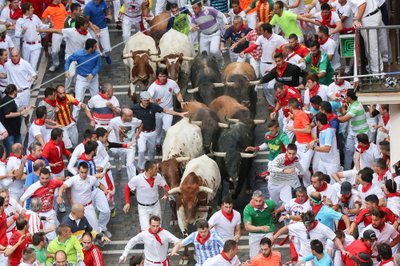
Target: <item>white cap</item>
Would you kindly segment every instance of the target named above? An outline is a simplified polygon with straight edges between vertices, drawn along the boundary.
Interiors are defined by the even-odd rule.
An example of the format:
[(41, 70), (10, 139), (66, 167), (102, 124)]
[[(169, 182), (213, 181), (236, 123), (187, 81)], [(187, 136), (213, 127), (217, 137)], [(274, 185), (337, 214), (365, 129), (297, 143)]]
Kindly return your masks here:
[(147, 100), (152, 98), (149, 92), (147, 91), (142, 91), (140, 94), (140, 99)]

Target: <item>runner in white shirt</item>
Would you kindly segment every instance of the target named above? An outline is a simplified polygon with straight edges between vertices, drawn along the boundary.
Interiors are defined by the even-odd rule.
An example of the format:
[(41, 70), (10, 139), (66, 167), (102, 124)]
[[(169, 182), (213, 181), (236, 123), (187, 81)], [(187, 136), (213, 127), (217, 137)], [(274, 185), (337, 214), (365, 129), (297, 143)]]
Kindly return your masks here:
[(349, 89), (353, 89), (353, 86), (347, 80), (341, 79), (336, 78), (338, 77), (342, 77), (344, 74), (343, 70), (338, 70), (336, 73), (338, 74), (334, 76), (334, 82), (331, 83), (328, 87), (328, 94), (329, 100), (337, 100), (341, 102), (344, 102), (346, 97), (347, 91)]
[(10, 156), (9, 155), (7, 162), (7, 172), (13, 172), (15, 179), (12, 183), (8, 188), (11, 198), (19, 202), (20, 197), (24, 192), (24, 180), (22, 180), (24, 173), (24, 169), (26, 162), (26, 156), (22, 157), (23, 149), (22, 145), (20, 143), (16, 143), (12, 145)]
[(133, 177), (128, 183), (125, 188), (124, 192), (125, 196), (125, 204), (123, 210), (126, 214), (130, 208), (130, 191), (136, 191), (136, 196), (138, 204), (138, 213), (140, 226), (142, 231), (148, 230), (149, 226), (149, 220), (150, 216), (155, 215), (161, 217), (161, 211), (159, 199), (159, 187), (163, 187), (165, 191), (165, 195), (161, 198), (164, 200), (168, 198), (168, 192), (169, 188), (165, 180), (158, 172), (158, 164), (153, 161), (147, 161), (145, 164), (145, 172)]
[[(339, 266), (345, 266), (345, 265), (342, 260), (341, 252), (337, 248), (332, 240), (327, 240), (327, 244), (326, 242), (325, 248), (327, 252), (333, 259), (334, 264), (332, 265)], [(340, 240), (345, 248), (351, 244), (355, 239), (352, 235), (345, 234), (344, 232), (340, 230), (336, 230), (335, 233), (336, 234), (336, 238)]]
[(357, 189), (360, 196), (361, 200), (362, 207), (365, 207), (365, 198), (370, 195), (374, 194), (378, 197), (380, 206), (384, 205), (385, 201), (385, 196), (381, 187), (378, 183), (373, 183), (373, 171), (370, 167), (365, 167), (359, 171), (357, 178), (357, 183), (359, 184)]
[(383, 158), (379, 158), (374, 160), (372, 167), (374, 171), (373, 178), (373, 183), (379, 183), (380, 186), (383, 187), (385, 186), (385, 182), (388, 180), (392, 180), (392, 174), (389, 169), (386, 163), (386, 160), (382, 159)]
[(338, 192), (339, 203), (338, 201), (338, 203), (342, 213), (348, 216), (350, 221), (353, 222), (356, 217), (356, 215), (360, 212), (361, 208), (361, 199), (356, 189), (353, 189), (351, 184), (349, 182), (345, 181), (340, 186), (340, 192)]
[(7, 229), (7, 238), (11, 237), (13, 229), (15, 228), (15, 221), (11, 222), (13, 219), (14, 215), (20, 213), (23, 209), (18, 203), (15, 199), (11, 198), (8, 190), (4, 188), (0, 188), (0, 196), (4, 198), (4, 202), (3, 207), (4, 205), (4, 211), (7, 216), (7, 223), (11, 223), (11, 224)]
[[(123, 108), (121, 112), (121, 116), (116, 117), (111, 120), (110, 119), (109, 128), (110, 133), (108, 139), (110, 142), (123, 143), (128, 143), (132, 141), (137, 140), (142, 129), (142, 121), (138, 119), (133, 117), (133, 113), (131, 109), (127, 108)], [(127, 173), (129, 180), (136, 175), (136, 167), (134, 163), (135, 153), (135, 147), (136, 143), (134, 143), (134, 146), (127, 149), (115, 148), (109, 149), (113, 155), (117, 154), (121, 157), (122, 155), (126, 156), (126, 161)]]
[(28, 135), (28, 147), (35, 141), (37, 141), (44, 147), (48, 140), (48, 134), (45, 123), (46, 118), (47, 114), (47, 111), (45, 106), (41, 106), (35, 109), (36, 118), (35, 119), (29, 128)]
[(37, 68), (42, 46), (41, 45), (41, 37), (39, 33), (36, 29), (44, 29), (49, 28), (49, 25), (44, 24), (34, 13), (34, 9), (31, 3), (25, 2), (21, 7), (23, 14), (23, 18), (18, 19), (16, 23), (15, 30), (15, 38), (22, 38), (23, 43), (22, 46), (22, 55), (25, 60), (29, 62), (32, 68), (33, 68), (35, 72)]
[(242, 265), (237, 255), (238, 251), (238, 242), (234, 240), (223, 240), (225, 241), (223, 249), (223, 251), (219, 254), (206, 260), (202, 265), (205, 266), (237, 266)]
[(328, 35), (331, 35), (333, 40), (336, 42), (340, 41), (339, 40), (340, 31), (344, 28), (343, 27), (341, 20), (339, 16), (336, 12), (331, 10), (331, 6), (327, 3), (325, 3), (321, 5), (321, 11), (316, 13), (314, 16), (316, 21), (321, 25), (328, 27)]
[[(15, 26), (16, 22), (18, 18), (22, 17), (22, 12), (19, 5), (20, 1), (18, 0), (12, 0), (9, 5), (5, 6), (2, 10), (1, 12), (0, 19), (1, 21), (5, 22), (6, 26)], [(13, 42), (15, 46), (20, 47), (20, 40), (16, 38), (15, 37), (15, 30), (13, 29), (9, 29), (11, 30), (7, 30), (7, 36), (9, 36)]]
[(15, 46), (10, 36), (6, 35), (6, 30), (7, 30), (5, 25), (0, 25), (0, 49), (6, 49), (7, 51), (11, 51)]
[(317, 74), (309, 74), (306, 78), (306, 89), (304, 93), (304, 100), (303, 102), (306, 108), (309, 110), (311, 109), (310, 104), (310, 100), (313, 96), (318, 95), (321, 97), (322, 101), (327, 101), (328, 97), (328, 87), (324, 85), (319, 83), (319, 79)]
[(14, 176), (13, 171), (7, 172), (7, 164), (5, 148), (2, 146), (0, 146), (0, 189), (8, 189), (8, 187), (12, 184), (14, 180), (13, 181)]
[(283, 46), (282, 54), (284, 55), (285, 59), (285, 61), (298, 66), (299, 67), (303, 70), (307, 69), (306, 68), (306, 65), (302, 57), (299, 55), (295, 53), (293, 47), (289, 44), (287, 44)]
[(133, 27), (136, 33), (137, 32), (141, 30), (140, 26), (139, 26), (142, 20), (142, 13), (144, 9), (149, 5), (148, 1), (144, 0), (123, 0), (123, 2), (125, 6), (125, 12), (123, 13), (122, 20), (122, 33), (123, 41), (126, 43), (131, 35), (131, 33), (132, 25)]
[(151, 225), (146, 230), (142, 230), (139, 234), (129, 240), (119, 260), (119, 263), (125, 263), (129, 253), (129, 252), (136, 244), (140, 243), (144, 243), (144, 253), (145, 261), (144, 265), (149, 266), (155, 266), (164, 265), (169, 266), (171, 265), (168, 259), (168, 251), (169, 243), (176, 244), (180, 240), (169, 232), (161, 227), (161, 220), (159, 216), (152, 215), (147, 222)]
[(67, 179), (64, 183), (60, 188), (58, 192), (57, 203), (60, 204), (63, 202), (62, 194), (67, 188), (71, 188), (71, 200), (70, 205), (77, 203), (82, 204), (85, 208), (85, 215), (88, 220), (90, 224), (96, 232), (101, 232), (99, 227), (99, 223), (96, 214), (92, 199), (92, 191), (97, 187), (101, 190), (106, 194), (113, 194), (113, 192), (106, 189), (99, 181), (96, 177), (88, 175), (89, 167), (87, 163), (81, 162), (78, 167), (79, 174)]
[(17, 104), (18, 108), (24, 107), (28, 107), (30, 99), (31, 93), (31, 87), (33, 83), (37, 78), (37, 74), (33, 67), (25, 60), (20, 57), (20, 53), (17, 49), (13, 49), (11, 53), (11, 59), (5, 63), (6, 74), (7, 73), (8, 82), (15, 85), (17, 88), (17, 96), (15, 100), (16, 104)]
[(241, 216), (239, 212), (233, 209), (233, 204), (231, 198), (224, 198), (221, 205), (221, 209), (213, 214), (210, 218), (208, 222), (213, 229), (220, 235), (224, 242), (231, 239), (236, 240), (234, 241), (239, 242), (240, 236), (240, 230)]
[(333, 69), (336, 70), (341, 67), (340, 57), (339, 55), (338, 48), (338, 44), (329, 34), (329, 30), (327, 26), (320, 26), (318, 29), (318, 34), (321, 50), (325, 52), (327, 54)]
[(5, 96), (5, 92), (4, 92), (6, 87), (9, 83), (8, 84), (7, 72), (4, 64), (7, 62), (8, 58), (8, 51), (5, 49), (0, 49), (0, 96), (3, 98)]
[[(159, 68), (157, 75), (157, 80), (151, 84), (148, 90), (153, 100), (153, 102), (158, 104), (164, 109), (173, 110), (173, 95), (176, 95), (177, 100), (181, 103), (183, 102), (183, 98), (178, 85), (174, 80), (168, 79), (168, 70), (165, 68)], [(161, 145), (161, 140), (166, 131), (171, 127), (172, 123), (173, 115), (162, 112), (156, 114), (156, 134), (157, 136), (156, 141), (156, 145)]]
[(76, 168), (76, 164), (79, 159), (79, 158), (84, 151), (84, 144), (88, 141), (96, 141), (97, 139), (96, 132), (92, 129), (86, 129), (83, 135), (83, 139), (82, 143), (78, 144), (75, 148), (70, 158), (67, 166), (67, 170), (73, 175), (77, 175), (78, 173), (77, 169)]
[(331, 207), (337, 205), (339, 200), (337, 196), (337, 192), (333, 186), (325, 182), (325, 177), (323, 173), (318, 171), (312, 175), (311, 180), (311, 185), (307, 187), (307, 192), (309, 196), (311, 193), (316, 191), (320, 193), (323, 201), (325, 205), (327, 205)]
[(107, 129), (109, 125), (111, 119), (120, 114), (121, 110), (119, 101), (113, 94), (113, 85), (109, 83), (105, 83), (99, 90), (99, 94), (92, 97), (88, 102), (88, 108), (91, 110), (94, 121), (91, 121), (91, 126), (98, 127), (103, 127)]

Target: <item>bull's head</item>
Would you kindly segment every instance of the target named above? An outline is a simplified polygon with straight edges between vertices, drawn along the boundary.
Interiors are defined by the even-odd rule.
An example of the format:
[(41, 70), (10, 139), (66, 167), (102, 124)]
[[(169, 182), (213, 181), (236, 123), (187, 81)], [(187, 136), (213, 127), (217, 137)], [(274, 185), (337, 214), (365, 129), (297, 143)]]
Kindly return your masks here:
[(156, 61), (162, 64), (165, 64), (168, 71), (168, 77), (174, 81), (178, 81), (179, 75), (183, 61), (186, 60), (191, 60), (195, 59), (191, 57), (186, 57), (182, 53), (178, 54), (170, 54), (163, 57), (155, 60)]
[(125, 54), (124, 53), (123, 58), (130, 58), (134, 61), (133, 62), (131, 73), (131, 78), (132, 76), (131, 82), (134, 84), (139, 81), (144, 82), (142, 83), (147, 83), (149, 79), (154, 73), (154, 71), (149, 62), (153, 59), (151, 59), (151, 54), (149, 50), (139, 50), (137, 51), (131, 51), (130, 54)]
[(207, 204), (208, 196), (209, 193), (213, 193), (213, 190), (207, 187), (201, 185), (202, 181), (201, 177), (197, 176), (194, 172), (190, 172), (185, 178), (181, 186), (170, 190), (169, 193), (171, 195), (179, 193), (178, 202), (178, 206), (183, 206), (184, 212), (185, 217), (184, 218), (185, 222), (189, 224), (194, 224), (196, 220), (196, 214), (199, 205), (203, 205)]

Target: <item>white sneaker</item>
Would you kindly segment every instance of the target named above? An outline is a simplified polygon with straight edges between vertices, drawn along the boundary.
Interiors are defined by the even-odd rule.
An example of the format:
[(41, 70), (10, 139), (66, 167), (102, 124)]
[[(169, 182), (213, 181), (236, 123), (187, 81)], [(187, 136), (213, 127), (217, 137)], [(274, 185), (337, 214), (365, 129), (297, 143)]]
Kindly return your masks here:
[(55, 71), (57, 67), (55, 65), (51, 65), (51, 67), (49, 69), (50, 72), (54, 72)]
[(108, 238), (111, 239), (112, 237), (111, 231), (110, 233), (108, 230), (106, 231), (101, 232)]

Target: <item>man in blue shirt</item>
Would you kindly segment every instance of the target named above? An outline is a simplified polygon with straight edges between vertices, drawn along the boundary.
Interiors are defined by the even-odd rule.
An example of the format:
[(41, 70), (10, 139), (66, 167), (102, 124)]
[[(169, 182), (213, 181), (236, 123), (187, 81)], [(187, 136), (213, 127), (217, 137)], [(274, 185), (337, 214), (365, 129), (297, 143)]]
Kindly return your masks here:
[[(39, 159), (33, 163), (33, 172), (29, 173), (26, 177), (24, 187), (26, 189), (33, 184), (38, 181), (39, 181), (39, 174), (42, 168), (45, 167), (45, 162)], [(26, 209), (29, 210), (30, 208), (30, 198), (26, 200)]]
[(314, 265), (317, 266), (332, 266), (334, 265), (328, 253), (324, 250), (324, 246), (320, 240), (316, 239), (312, 240), (310, 244), (312, 253), (307, 255), (298, 261), (298, 265), (299, 264), (309, 261), (313, 261)]
[[(100, 53), (97, 51), (98, 47), (97, 41), (94, 39), (88, 39), (85, 44), (85, 48), (77, 51), (67, 58), (65, 65), (65, 74), (67, 79), (70, 77), (69, 68), (72, 62), (76, 60), (77, 66), (77, 76), (75, 88), (75, 97), (79, 102), (83, 102), (85, 93), (88, 87), (92, 98), (99, 93), (99, 84), (98, 73), (101, 67), (101, 62)], [(74, 106), (73, 117), (77, 120), (79, 108)]]
[(91, 35), (96, 36), (102, 46), (103, 54), (105, 57), (108, 64), (112, 63), (110, 55), (111, 49), (109, 33), (107, 25), (107, 19), (111, 20), (112, 18), (109, 7), (106, 2), (107, 1), (101, 0), (93, 0), (87, 4), (84, 9), (83, 13), (86, 18), (91, 22), (91, 29), (96, 33)]

